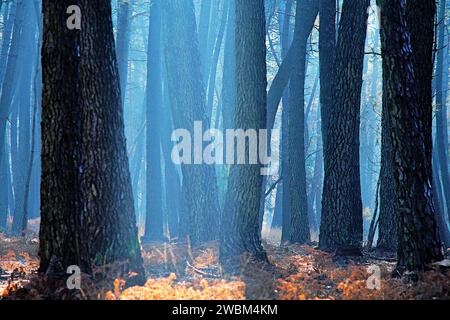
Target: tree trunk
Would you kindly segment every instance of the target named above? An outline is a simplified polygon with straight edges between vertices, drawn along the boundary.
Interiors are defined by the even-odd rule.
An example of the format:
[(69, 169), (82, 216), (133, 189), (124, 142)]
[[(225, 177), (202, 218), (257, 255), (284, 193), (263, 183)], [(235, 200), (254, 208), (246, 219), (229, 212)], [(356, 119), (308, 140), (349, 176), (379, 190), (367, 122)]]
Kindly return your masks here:
[[(236, 0), (236, 72), (237, 98), (235, 118), (235, 126), (244, 130), (251, 129), (258, 130), (266, 127), (266, 88), (267, 84), (266, 75), (265, 20), (264, 0), (251, 1), (245, 0)], [(233, 271), (239, 266), (241, 255), (245, 253), (249, 253), (258, 260), (267, 261), (267, 256), (262, 247), (259, 229), (259, 216), (263, 178), (260, 171), (261, 164), (232, 165), (229, 179), (222, 225), (222, 237), (220, 247), (220, 260), (227, 271)]]
[(69, 30), (59, 17), (66, 16), (67, 7), (73, 4), (64, 0), (56, 2), (45, 0), (43, 4), (44, 24), (44, 33), (42, 55), (43, 75), (42, 164), (42, 211), (40, 235), (41, 272), (47, 270), (53, 257), (59, 259), (63, 267), (76, 264), (86, 272), (90, 271), (92, 264), (101, 265), (116, 262), (124, 262), (122, 271), (126, 274), (131, 271), (138, 273), (134, 281), (143, 281), (145, 277), (135, 221), (132, 191), (126, 151), (118, 69), (116, 60), (110, 2), (106, 0), (78, 0), (83, 16), (81, 31)]
[(323, 110), (322, 114), (327, 114), (323, 120), (324, 148), (324, 184), (322, 204), (322, 213), (320, 233), (320, 247), (324, 249), (335, 250), (343, 254), (360, 254), (363, 237), (362, 204), (361, 195), (359, 149), (360, 112), (363, 66), (369, 1), (353, 0), (344, 0), (334, 63), (334, 71), (331, 110)]
[[(19, 105), (18, 116), (19, 123), (18, 138), (17, 159), (15, 160), (17, 167), (14, 178), (15, 192), (15, 209), (11, 233), (17, 236), (22, 234), (24, 230), (24, 220), (26, 215), (25, 210), (26, 205), (24, 199), (27, 177), (27, 171), (29, 162), (31, 145), (31, 130), (30, 126), (31, 122), (30, 116), (31, 114), (33, 67), (34, 55), (26, 54), (23, 53), (32, 51), (32, 47), (35, 42), (36, 22), (31, 19), (26, 19), (23, 25), (22, 37), (24, 41), (21, 47), (19, 58), (21, 67), (20, 79), (18, 89), (18, 101)], [(25, 3), (27, 16), (33, 17), (32, 10), (32, 2)]]
[[(406, 9), (406, 2), (402, 0), (380, 0), (381, 14), (381, 40), (382, 44), (384, 89), (388, 111), (392, 145), (392, 156), (396, 199), (396, 207), (398, 211), (398, 247), (397, 254), (398, 258), (397, 267), (398, 272), (424, 270), (428, 263), (442, 259), (441, 244), (435, 219), (435, 211), (433, 203), (431, 159), (428, 154), (432, 147), (428, 144), (431, 140), (431, 131), (424, 127), (432, 113), (431, 93), (432, 55), (434, 16), (435, 7), (434, 0), (421, 1), (422, 16), (420, 20), (423, 24), (420, 32), (431, 40), (421, 44), (422, 48), (414, 55), (425, 52), (429, 52), (420, 59), (422, 66), (421, 70), (417, 70), (417, 56), (413, 57), (412, 50), (414, 43), (407, 35), (411, 32), (411, 39), (419, 35), (412, 35), (419, 30), (415, 28), (408, 29)], [(415, 80), (420, 74), (430, 81), (430, 88), (417, 88), (423, 84)]]
[[(163, 30), (168, 84), (170, 93), (172, 113), (174, 120), (175, 127), (185, 129), (192, 134), (194, 130), (194, 121), (202, 121), (203, 128), (210, 128), (209, 116), (206, 111), (205, 98), (205, 91), (202, 80), (201, 65), (193, 63), (199, 60), (200, 54), (198, 49), (194, 7), (192, 0), (181, 0), (179, 1), (162, 1)], [(219, 221), (217, 214), (219, 212), (217, 184), (214, 167), (206, 164), (182, 164), (183, 181), (182, 194), (182, 202), (180, 218), (180, 237), (184, 238), (189, 237), (192, 244), (217, 238)]]
[(86, 228), (82, 226), (83, 206), (80, 191), (81, 178), (79, 173), (81, 161), (80, 153), (81, 133), (81, 126), (80, 117), (82, 110), (77, 89), (79, 80), (78, 67), (80, 60), (77, 49), (80, 45), (79, 32), (70, 30), (56, 17), (65, 17), (67, 8), (74, 3), (68, 0), (57, 1), (43, 0), (42, 6), (44, 27), (43, 32), (42, 61), (43, 82), (42, 113), (42, 141), (41, 220), (39, 237), (40, 241), (39, 253), (40, 261), (40, 272), (46, 272), (49, 268), (51, 260), (58, 259), (64, 268), (73, 265), (77, 265), (85, 272), (91, 271)]
[(448, 88), (448, 79), (443, 77), (445, 73), (444, 70), (445, 38), (446, 26), (445, 22), (446, 0), (440, 0), (440, 6), (438, 18), (438, 33), (437, 46), (438, 50), (436, 65), (436, 104), (437, 108), (436, 119), (436, 147), (440, 170), (440, 175), (444, 192), (443, 203), (443, 207), (447, 209), (447, 214), (450, 221), (450, 176), (448, 164), (448, 153), (446, 141), (446, 135), (448, 134), (447, 119), (446, 92)]
[[(306, 70), (306, 54), (307, 40), (306, 36), (296, 49), (295, 54), (294, 67), (291, 74), (289, 94), (289, 102), (285, 111), (287, 111), (287, 138), (284, 155), (286, 165), (283, 169), (283, 196), (287, 198), (283, 206), (284, 210), (288, 210), (287, 217), (289, 217), (289, 228), (282, 233), (288, 233), (288, 240), (293, 243), (305, 243), (310, 240), (308, 216), (306, 181), (305, 130), (305, 117), (304, 113), (305, 105), (305, 99), (304, 95)], [(298, 18), (295, 32), (301, 34), (306, 34), (310, 30), (307, 17), (313, 14), (317, 9), (315, 0), (305, 0), (297, 3), (296, 16)]]
[[(1, 89), (0, 106), (0, 143), (6, 143), (6, 126), (10, 115), (17, 75), (18, 74), (17, 63), (20, 48), (23, 43), (22, 30), (26, 13), (26, 6), (24, 0), (18, 0), (16, 6), (17, 6), (15, 15), (14, 24), (12, 32), (11, 44), (9, 50), (4, 78)], [(2, 152), (4, 152), (4, 148), (0, 147), (0, 159), (2, 156)]]
[(119, 0), (118, 3), (117, 31), (116, 40), (116, 48), (117, 60), (120, 78), (120, 86), (122, 102), (122, 106), (124, 106), (126, 96), (126, 92), (128, 73), (128, 59), (129, 53), (130, 31), (131, 19), (133, 0)]
[(162, 184), (161, 149), (160, 129), (162, 100), (162, 84), (161, 61), (161, 27), (160, 0), (154, 0), (150, 2), (150, 20), (148, 42), (147, 67), (147, 104), (148, 102), (146, 117), (147, 130), (146, 147), (147, 154), (146, 189), (146, 214), (145, 233), (144, 237), (146, 241), (163, 241), (163, 230)]
[(321, 124), (323, 145), (326, 145), (325, 139), (329, 135), (328, 131), (333, 100), (333, 77), (334, 61), (336, 46), (336, 0), (319, 0), (320, 5), (319, 14), (320, 18), (319, 41), (320, 85)]
[[(396, 202), (395, 187), (392, 158), (392, 154), (391, 129), (389, 123), (389, 106), (390, 102), (393, 98), (389, 96), (389, 92), (384, 92), (384, 96), (382, 106), (382, 122), (381, 155), (380, 184), (380, 206), (379, 231), (377, 244), (377, 248), (384, 250), (393, 251), (397, 251), (397, 225), (398, 211), (396, 208)], [(383, 88), (387, 88), (388, 83), (383, 82)], [(385, 81), (386, 77), (382, 80)]]

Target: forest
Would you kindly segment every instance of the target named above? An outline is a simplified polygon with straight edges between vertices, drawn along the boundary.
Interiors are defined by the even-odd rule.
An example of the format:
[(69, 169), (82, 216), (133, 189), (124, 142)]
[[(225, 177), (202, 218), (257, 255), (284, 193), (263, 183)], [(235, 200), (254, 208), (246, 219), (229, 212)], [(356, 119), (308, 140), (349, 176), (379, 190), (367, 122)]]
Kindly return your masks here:
[(0, 0), (0, 300), (450, 300), (450, 94), (450, 0)]

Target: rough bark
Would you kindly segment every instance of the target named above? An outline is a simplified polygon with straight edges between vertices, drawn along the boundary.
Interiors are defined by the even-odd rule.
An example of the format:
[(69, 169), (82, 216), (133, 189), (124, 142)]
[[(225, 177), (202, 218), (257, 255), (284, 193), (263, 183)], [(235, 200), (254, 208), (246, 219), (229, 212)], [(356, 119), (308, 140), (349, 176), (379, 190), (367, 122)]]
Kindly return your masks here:
[[(235, 117), (235, 124), (237, 128), (258, 130), (266, 127), (266, 88), (267, 84), (266, 73), (265, 21), (264, 1), (236, 0), (236, 73), (237, 99)], [(261, 164), (247, 165), (232, 165), (229, 180), (222, 226), (222, 237), (220, 245), (220, 259), (226, 270), (231, 271), (237, 266), (239, 266), (241, 255), (247, 252), (258, 260), (267, 261), (267, 256), (262, 247), (259, 229), (259, 213), (263, 178), (260, 171)]]
[[(427, 40), (423, 45), (422, 52), (429, 52), (421, 58), (422, 69), (417, 71), (417, 56), (413, 57), (414, 40), (410, 42), (409, 35), (419, 31), (414, 28), (408, 29), (406, 5), (406, 1), (402, 0), (379, 0), (381, 11), (381, 35), (383, 62), (384, 92), (393, 99), (387, 101), (392, 145), (392, 157), (396, 196), (397, 196), (396, 207), (398, 211), (398, 232), (397, 269), (400, 273), (404, 271), (416, 271), (425, 269), (428, 263), (442, 259), (441, 244), (437, 228), (433, 198), (431, 167), (431, 159), (428, 154), (432, 147), (428, 144), (431, 140), (431, 131), (424, 127), (432, 113), (431, 96), (432, 52), (432, 41)], [(420, 1), (423, 11), (421, 33), (425, 33), (429, 38), (433, 40), (433, 29), (435, 2), (431, 1)], [(423, 84), (416, 80), (420, 75), (430, 80), (430, 86), (417, 88)]]
[(42, 164), (42, 213), (40, 235), (40, 245), (41, 271), (46, 271), (55, 256), (64, 267), (75, 263), (88, 273), (93, 264), (100, 265), (116, 262), (123, 262), (123, 272), (133, 271), (138, 273), (136, 281), (143, 280), (145, 275), (143, 268), (135, 221), (132, 191), (126, 151), (118, 69), (116, 59), (112, 25), (111, 3), (106, 0), (81, 0), (77, 3), (83, 13), (82, 27), (80, 31), (67, 29), (65, 21), (67, 7), (74, 4), (64, 1), (43, 1), (44, 31), (42, 55), (43, 75)]
[(44, 0), (42, 4), (43, 18), (43, 35), (42, 58), (43, 85), (42, 110), (42, 142), (41, 159), (42, 163), (40, 243), (39, 252), (41, 272), (46, 272), (53, 257), (59, 259), (63, 267), (78, 265), (84, 272), (90, 272), (90, 261), (86, 229), (81, 226), (82, 214), (83, 207), (79, 190), (80, 182), (79, 168), (81, 161), (80, 153), (81, 131), (81, 124), (79, 117), (82, 111), (78, 99), (78, 82), (79, 78), (78, 67), (80, 60), (77, 50), (80, 44), (79, 37), (79, 31), (71, 31), (65, 25), (66, 9), (74, 3), (68, 0), (58, 1)]
[(331, 110), (325, 110), (326, 116), (322, 125), (325, 127), (324, 133), (324, 183), (322, 203), (322, 214), (320, 232), (320, 247), (329, 250), (335, 250), (343, 254), (358, 254), (363, 238), (362, 203), (361, 198), (359, 148), (360, 110), (364, 54), (369, 1), (353, 0), (346, 0), (343, 4), (334, 64), (333, 89)]

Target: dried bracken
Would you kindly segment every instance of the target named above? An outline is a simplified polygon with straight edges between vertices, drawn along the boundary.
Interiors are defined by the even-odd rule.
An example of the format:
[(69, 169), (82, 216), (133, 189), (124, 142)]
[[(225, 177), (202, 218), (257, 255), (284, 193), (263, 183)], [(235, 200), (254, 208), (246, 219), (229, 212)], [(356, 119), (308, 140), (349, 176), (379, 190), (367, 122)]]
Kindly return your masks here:
[[(367, 255), (355, 258), (341, 258), (305, 245), (290, 245), (278, 246), (273, 243), (265, 245), (270, 260), (273, 265), (272, 269), (264, 270), (251, 261), (243, 265), (240, 277), (229, 277), (221, 273), (218, 257), (218, 246), (215, 241), (193, 249), (187, 245), (178, 243), (150, 244), (144, 245), (143, 254), (148, 279), (144, 286), (130, 286), (126, 277), (117, 277), (113, 265), (106, 267), (106, 273), (112, 273), (100, 281), (93, 280), (90, 276), (82, 274), (82, 290), (67, 290), (64, 280), (54, 281), (36, 273), (39, 263), (37, 256), (37, 240), (28, 240), (21, 238), (8, 238), (0, 234), (0, 297), (7, 299), (97, 299), (120, 300), (166, 300), (175, 299), (198, 300), (283, 299), (290, 300), (328, 299), (337, 300), (366, 299), (450, 299), (450, 272), (445, 264), (436, 265), (429, 271), (419, 274), (417, 283), (413, 283), (400, 279), (392, 278), (391, 274), (395, 266), (395, 261), (391, 258)], [(379, 282), (375, 285), (371, 281), (375, 269), (380, 271)]]

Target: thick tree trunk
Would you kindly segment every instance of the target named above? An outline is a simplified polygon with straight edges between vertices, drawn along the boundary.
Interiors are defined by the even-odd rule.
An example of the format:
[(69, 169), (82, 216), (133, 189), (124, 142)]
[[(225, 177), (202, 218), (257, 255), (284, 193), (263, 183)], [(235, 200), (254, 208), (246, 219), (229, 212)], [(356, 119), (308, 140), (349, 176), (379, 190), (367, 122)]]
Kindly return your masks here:
[(360, 109), (364, 54), (369, 1), (353, 0), (345, 0), (343, 4), (334, 67), (332, 102), (330, 110), (325, 110), (321, 113), (326, 115), (322, 124), (324, 128), (324, 168), (325, 172), (322, 205), (322, 213), (320, 233), (320, 248), (335, 250), (343, 254), (358, 254), (363, 240), (362, 202), (361, 197), (359, 149)]
[[(389, 124), (391, 132), (393, 169), (395, 186), (395, 193), (397, 198), (396, 205), (398, 212), (398, 257), (397, 268), (398, 272), (424, 270), (428, 263), (442, 259), (441, 244), (435, 219), (435, 212), (433, 201), (431, 158), (428, 154), (431, 149), (431, 131), (426, 128), (432, 112), (431, 95), (432, 55), (434, 17), (435, 4), (434, 0), (420, 1), (423, 17), (419, 20), (423, 23), (420, 33), (425, 34), (423, 38), (432, 39), (421, 44), (422, 50), (417, 50), (414, 58), (411, 47), (414, 41), (410, 41), (408, 35), (411, 31), (411, 39), (419, 36), (413, 34), (419, 30), (415, 28), (408, 29), (406, 10), (406, 2), (402, 0), (380, 0), (381, 12), (381, 38), (382, 44), (384, 88), (389, 117)], [(418, 76), (422, 76), (430, 81), (430, 86), (420, 88), (422, 79), (416, 82)], [(419, 53), (425, 52), (429, 52), (421, 57), (421, 69), (414, 61)]]
[(44, 33), (42, 55), (43, 74), (42, 167), (42, 213), (40, 235), (41, 272), (47, 270), (53, 257), (59, 259), (63, 268), (75, 263), (88, 273), (93, 264), (100, 265), (123, 261), (123, 273), (133, 271), (138, 273), (135, 281), (142, 281), (145, 277), (137, 234), (128, 162), (126, 151), (118, 69), (115, 52), (110, 1), (104, 0), (81, 0), (77, 3), (83, 13), (82, 30), (69, 30), (59, 17), (66, 17), (67, 7), (73, 4), (65, 1), (43, 1)]
[(88, 240), (86, 228), (82, 227), (82, 219), (87, 217), (82, 215), (83, 207), (80, 191), (80, 163), (81, 124), (80, 117), (82, 110), (79, 100), (79, 92), (73, 89), (78, 87), (79, 77), (78, 67), (80, 60), (78, 49), (80, 45), (79, 31), (71, 31), (56, 17), (65, 17), (67, 8), (74, 3), (68, 0), (56, 1), (44, 0), (42, 4), (44, 26), (43, 31), (42, 61), (43, 81), (42, 122), (42, 152), (41, 208), (40, 243), (39, 252), (41, 272), (46, 272), (50, 265), (51, 260), (58, 259), (65, 268), (71, 265), (78, 265), (84, 272), (90, 272), (90, 257), (88, 249)]
[[(235, 124), (237, 128), (258, 130), (266, 127), (266, 68), (265, 21), (264, 0), (251, 1), (245, 0), (236, 0), (236, 72), (237, 98), (235, 118)], [(241, 254), (249, 253), (258, 260), (267, 261), (267, 257), (262, 247), (259, 226), (259, 216), (263, 178), (260, 171), (261, 165), (247, 165), (232, 165), (229, 180), (222, 226), (222, 237), (220, 247), (220, 259), (227, 271), (234, 271), (240, 262)]]
[(83, 14), (83, 24), (80, 37), (80, 67), (79, 71), (81, 95), (80, 100), (83, 121), (81, 174), (82, 178), (82, 191), (85, 213), (89, 219), (88, 227), (91, 237), (90, 249), (95, 258), (95, 263), (100, 264), (118, 261), (126, 261), (130, 270), (136, 271), (141, 279), (145, 277), (137, 234), (137, 230), (128, 160), (126, 149), (123, 114), (118, 70), (115, 51), (110, 1), (105, 0), (79, 0)]

